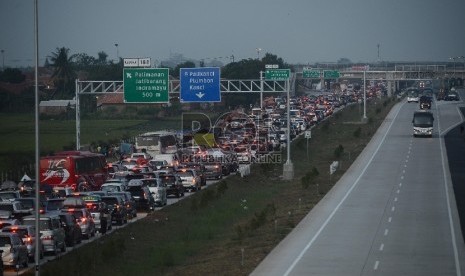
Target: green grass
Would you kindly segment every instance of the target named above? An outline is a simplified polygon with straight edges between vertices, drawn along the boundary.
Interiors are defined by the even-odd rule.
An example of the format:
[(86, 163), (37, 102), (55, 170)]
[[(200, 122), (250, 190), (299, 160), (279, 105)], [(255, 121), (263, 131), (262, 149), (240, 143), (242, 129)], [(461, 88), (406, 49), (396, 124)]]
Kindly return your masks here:
[[(26, 172), (30, 174), (33, 172), (34, 157), (35, 151), (35, 121), (34, 114), (10, 114), (0, 113), (0, 119), (3, 123), (0, 132), (1, 141), (0, 146), (0, 174), (8, 173), (10, 179), (16, 181)], [(81, 120), (81, 145), (86, 145), (104, 143), (111, 141), (118, 141), (148, 131), (179, 128), (179, 117), (150, 120), (96, 120), (91, 120), (85, 119)], [(39, 130), (40, 152), (42, 156), (52, 152), (67, 149), (74, 149), (76, 142), (76, 120), (62, 120), (44, 119), (39, 122)]]
[[(306, 142), (303, 138), (296, 140), (292, 147), (292, 158), (295, 168), (295, 178), (291, 181), (281, 181), (282, 164), (270, 165), (253, 165), (252, 174), (244, 178), (235, 175), (195, 194), (173, 205), (169, 206), (98, 241), (87, 245), (64, 256), (59, 260), (42, 266), (42, 275), (225, 275), (248, 275), (282, 238), (294, 228), (332, 186), (362, 150), (393, 105), (393, 101), (371, 102), (368, 110), (369, 124), (346, 124), (346, 122), (360, 121), (360, 112), (356, 106), (346, 108), (341, 115), (336, 115), (331, 118), (326, 126), (320, 125), (312, 130), (312, 138), (309, 142), (309, 159), (306, 153)], [(334, 153), (340, 144), (344, 150), (339, 157), (343, 164), (329, 182), (329, 164), (336, 159)], [(313, 167), (319, 171), (319, 175), (308, 178), (308, 185), (302, 185), (302, 178), (310, 172)], [(360, 127), (360, 136), (353, 134)], [(244, 253), (244, 263), (240, 256)], [(318, 183), (319, 194), (316, 189)]]

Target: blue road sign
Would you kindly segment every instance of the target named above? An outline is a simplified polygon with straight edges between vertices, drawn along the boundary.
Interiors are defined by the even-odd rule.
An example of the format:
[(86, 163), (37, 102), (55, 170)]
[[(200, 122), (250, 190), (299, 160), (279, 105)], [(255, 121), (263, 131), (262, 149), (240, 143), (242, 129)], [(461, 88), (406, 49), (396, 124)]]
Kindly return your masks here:
[(216, 67), (204, 67), (200, 68), (180, 68), (180, 102), (221, 102), (220, 87), (220, 69)]

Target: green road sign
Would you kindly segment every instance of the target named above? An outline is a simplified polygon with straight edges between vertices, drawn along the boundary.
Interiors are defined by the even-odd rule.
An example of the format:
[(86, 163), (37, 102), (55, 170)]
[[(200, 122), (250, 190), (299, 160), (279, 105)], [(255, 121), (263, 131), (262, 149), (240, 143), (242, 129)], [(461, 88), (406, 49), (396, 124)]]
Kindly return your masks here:
[(267, 69), (265, 72), (265, 79), (270, 80), (285, 80), (289, 79), (290, 75), (290, 69)]
[(332, 79), (339, 78), (340, 76), (340, 75), (339, 71), (335, 70), (325, 70), (324, 73), (324, 78)]
[(169, 85), (169, 68), (126, 68), (123, 70), (124, 92), (124, 103), (164, 103), (169, 101), (168, 93)]
[(305, 70), (304, 68), (303, 73), (303, 78), (320, 78), (320, 70)]

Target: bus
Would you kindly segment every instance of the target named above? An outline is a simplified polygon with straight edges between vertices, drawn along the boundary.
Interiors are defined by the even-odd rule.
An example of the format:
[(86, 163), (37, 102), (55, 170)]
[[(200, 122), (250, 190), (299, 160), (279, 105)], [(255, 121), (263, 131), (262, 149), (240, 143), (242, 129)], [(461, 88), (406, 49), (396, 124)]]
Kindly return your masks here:
[(432, 137), (433, 135), (433, 127), (434, 117), (432, 112), (424, 110), (420, 110), (422, 111), (415, 111), (414, 114), (412, 122), (413, 124), (413, 135), (414, 137), (421, 136), (427, 136)]
[(141, 134), (135, 138), (135, 146), (137, 151), (145, 152), (153, 156), (160, 154), (172, 154), (177, 153), (178, 149), (177, 144), (176, 133), (169, 131), (158, 131), (154, 132), (149, 132)]
[(49, 156), (41, 157), (40, 162), (40, 184), (55, 187), (70, 187), (75, 191), (83, 191), (100, 190), (101, 185), (108, 179), (108, 170), (106, 164), (106, 160), (104, 155), (87, 151), (61, 151)]

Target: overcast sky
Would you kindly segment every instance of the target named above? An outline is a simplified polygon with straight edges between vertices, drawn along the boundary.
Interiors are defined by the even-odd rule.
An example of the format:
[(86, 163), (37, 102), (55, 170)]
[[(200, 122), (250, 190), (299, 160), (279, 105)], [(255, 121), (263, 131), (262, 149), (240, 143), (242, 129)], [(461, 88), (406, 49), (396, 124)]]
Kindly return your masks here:
[[(465, 0), (264, 0), (92, 0), (39, 0), (39, 49), (40, 63), (58, 47), (70, 48), (70, 54), (83, 53), (96, 57), (98, 52), (105, 51), (110, 59), (116, 59), (116, 42), (120, 57), (150, 57), (154, 61), (167, 60), (174, 52), (196, 60), (235, 56), (235, 60), (261, 57), (267, 52), (277, 55), (289, 63), (335, 62), (341, 58), (347, 58), (354, 62), (372, 62), (378, 60), (378, 43), (380, 61), (447, 61), (450, 57), (465, 56)], [(0, 0), (0, 49), (4, 50), (5, 66), (15, 67), (27, 64), (33, 65), (34, 55), (34, 0)], [(256, 48), (262, 49), (258, 55)], [(226, 63), (229, 59), (219, 59)]]

